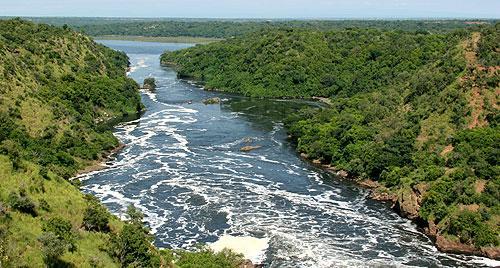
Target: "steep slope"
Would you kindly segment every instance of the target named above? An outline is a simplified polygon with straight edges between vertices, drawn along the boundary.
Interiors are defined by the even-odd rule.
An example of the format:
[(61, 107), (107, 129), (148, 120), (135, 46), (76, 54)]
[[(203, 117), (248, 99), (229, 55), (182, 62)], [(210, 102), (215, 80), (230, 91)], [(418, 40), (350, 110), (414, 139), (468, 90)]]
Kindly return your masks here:
[[(43, 266), (43, 253), (56, 245), (44, 247), (40, 237), (52, 226), (49, 222), (53, 221), (70, 227), (75, 249), (63, 256), (61, 263), (71, 263), (77, 266), (89, 266), (90, 262), (109, 267), (116, 266), (115, 261), (105, 252), (98, 248), (105, 245), (108, 235), (80, 230), (88, 202), (75, 186), (64, 180), (74, 175), (76, 171), (96, 161), (107, 151), (119, 145), (117, 139), (108, 131), (101, 131), (100, 122), (130, 114), (136, 114), (141, 108), (138, 87), (135, 82), (125, 77), (128, 61), (126, 55), (108, 49), (93, 42), (90, 38), (66, 29), (34, 24), (18, 20), (0, 21), (0, 242), (0, 267), (19, 266), (36, 267)], [(111, 216), (110, 228), (117, 229), (123, 224)]]
[(500, 209), (499, 153), (500, 133), (498, 125), (499, 69), (497, 65), (499, 27), (484, 27), (474, 32), (461, 31), (447, 34), (420, 34), (397, 31), (381, 31), (357, 29), (326, 33), (294, 30), (265, 31), (226, 41), (163, 54), (161, 63), (177, 67), (180, 77), (196, 80), (207, 88), (261, 97), (330, 97), (330, 107), (321, 110), (311, 109), (291, 116), (286, 124), (299, 152), (304, 156), (332, 171), (355, 179), (364, 185), (374, 188), (372, 197), (393, 202), (396, 210), (427, 228), (428, 234), (437, 238), (437, 247), (446, 251), (486, 255), (496, 259), (500, 257), (499, 239)]
[(161, 59), (163, 64), (172, 64), (178, 67), (179, 76), (199, 81), (208, 89), (240, 93), (244, 95), (274, 97), (351, 96), (359, 92), (369, 91), (401, 82), (424, 65), (434, 62), (457, 42), (457, 35), (436, 35), (420, 34), (391, 31), (365, 30), (347, 30), (332, 32), (319, 32), (289, 29), (278, 30), (257, 32), (244, 37), (232, 39), (227, 41), (164, 54)]
[(138, 86), (133, 80), (126, 77), (128, 59), (126, 55), (112, 50), (96, 43), (86, 36), (67, 29), (15, 20), (0, 21), (0, 267), (204, 267), (235, 267), (243, 261), (240, 256), (227, 251), (216, 254), (206, 249), (196, 252), (160, 250), (152, 246), (153, 238), (144, 224), (142, 214), (131, 206), (128, 211), (128, 221), (124, 222), (113, 216), (93, 196), (85, 196), (78, 190), (78, 181), (67, 181), (79, 170), (93, 164), (118, 145), (118, 141), (109, 130), (110, 121), (119, 120), (124, 116), (135, 115), (142, 110)]

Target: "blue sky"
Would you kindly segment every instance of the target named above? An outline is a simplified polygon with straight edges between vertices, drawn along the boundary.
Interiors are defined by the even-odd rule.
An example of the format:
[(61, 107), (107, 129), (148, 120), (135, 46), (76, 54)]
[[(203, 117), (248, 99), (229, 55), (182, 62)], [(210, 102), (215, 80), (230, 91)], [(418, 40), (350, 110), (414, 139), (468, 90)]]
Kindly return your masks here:
[(500, 18), (500, 0), (0, 0), (0, 16), (85, 16), (94, 17), (98, 16), (115, 17), (178, 17), (201, 18), (413, 18), (430, 17), (447, 18), (451, 17), (470, 18)]

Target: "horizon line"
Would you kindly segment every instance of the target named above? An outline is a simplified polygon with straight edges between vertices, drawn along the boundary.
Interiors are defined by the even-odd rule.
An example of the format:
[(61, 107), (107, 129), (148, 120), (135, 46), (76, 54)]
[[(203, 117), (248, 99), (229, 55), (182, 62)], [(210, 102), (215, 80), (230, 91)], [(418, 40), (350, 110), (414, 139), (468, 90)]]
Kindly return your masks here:
[(160, 19), (164, 20), (173, 19), (185, 19), (218, 20), (333, 20), (404, 20), (500, 20), (500, 17), (441, 17), (437, 16), (425, 17), (421, 16), (413, 17), (390, 17), (386, 16), (378, 17), (157, 17), (113, 16), (76, 16), (54, 15), (47, 16), (43, 15), (32, 16), (20, 15), (0, 15), (0, 18), (61, 18), (104, 19), (136, 19), (149, 20)]

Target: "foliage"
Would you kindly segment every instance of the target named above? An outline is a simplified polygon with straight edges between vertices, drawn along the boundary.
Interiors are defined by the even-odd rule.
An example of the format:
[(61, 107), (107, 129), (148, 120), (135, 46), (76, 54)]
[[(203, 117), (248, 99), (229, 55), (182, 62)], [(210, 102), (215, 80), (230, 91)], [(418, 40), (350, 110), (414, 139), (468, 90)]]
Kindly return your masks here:
[(58, 236), (51, 232), (46, 232), (41, 235), (38, 239), (42, 245), (42, 251), (44, 258), (45, 264), (49, 267), (58, 267), (60, 263), (60, 259), (59, 258), (63, 255), (66, 250), (66, 245), (61, 240)]
[(479, 43), (478, 48), (478, 52), (480, 60), (484, 65), (489, 66), (500, 66), (500, 23), (496, 23), (495, 27), (484, 27), (481, 29), (482, 37)]
[(156, 88), (156, 82), (155, 78), (151, 77), (149, 77), (145, 79), (144, 78), (143, 87), (149, 90), (154, 91)]
[[(14, 19), (0, 22), (0, 253), (0, 266), (12, 267), (117, 267), (121, 266), (159, 267), (163, 257), (151, 243), (152, 237), (143, 225), (141, 212), (134, 210), (131, 221), (125, 224), (112, 216), (96, 198), (84, 195), (74, 186), (79, 184), (65, 180), (73, 177), (78, 169), (93, 164), (107, 151), (116, 147), (119, 143), (107, 126), (107, 121), (113, 122), (125, 115), (135, 115), (142, 107), (137, 84), (126, 76), (128, 61), (126, 55), (97, 44), (88, 37), (70, 30), (66, 27), (60, 28)], [(109, 254), (103, 250), (110, 240), (116, 242), (117, 253)]]
[[(256, 97), (274, 97), (349, 96), (375, 90), (404, 81), (421, 67), (436, 61), (439, 55), (445, 54), (450, 44), (456, 43), (457, 35), (426, 35), (393, 31), (363, 30), (357, 29), (328, 32), (320, 32), (292, 29), (282, 29), (280, 30), (266, 30), (238, 38), (163, 54), (161, 60), (163, 64), (176, 66), (179, 77), (192, 79), (200, 82), (208, 89), (233, 92)], [(433, 83), (428, 78), (416, 81), (414, 83)], [(433, 75), (422, 71), (421, 77)], [(449, 66), (451, 72), (456, 66)]]
[(10, 207), (14, 209), (24, 213), (29, 214), (34, 217), (36, 217), (37, 216), (36, 207), (35, 203), (27, 196), (25, 191), (21, 189), (20, 194), (13, 192), (9, 193), (8, 202), (10, 206)]
[[(396, 194), (419, 185), (424, 189), (419, 215), (423, 220), (436, 222), (439, 232), (458, 237), (463, 242), (481, 247), (498, 245), (500, 182), (499, 154), (500, 132), (498, 125), (498, 109), (495, 105), (499, 79), (498, 73), (478, 64), (465, 57), (466, 40), (472, 40), (473, 32), (461, 31), (446, 33), (418, 33), (364, 29), (351, 29), (328, 32), (321, 32), (293, 29), (272, 29), (225, 41), (162, 54), (162, 64), (176, 67), (180, 77), (195, 80), (210, 89), (232, 92), (259, 97), (307, 97), (318, 96), (329, 97), (329, 106), (321, 109), (305, 109), (289, 116), (285, 123), (289, 133), (297, 145), (297, 150), (310, 158), (346, 171), (353, 177), (374, 179)], [(498, 26), (482, 26), (479, 30), (481, 36), (477, 51), (480, 64), (495, 66), (498, 52)], [(487, 125), (470, 129), (472, 98), (484, 98), (482, 113)], [(479, 97), (472, 94), (472, 87), (479, 88)]]
[(177, 252), (178, 256), (176, 261), (176, 265), (181, 268), (227, 268), (238, 267), (242, 262), (243, 256), (235, 253), (228, 250), (223, 250), (217, 253), (214, 252), (208, 248), (202, 248), (196, 252), (180, 251)]
[(149, 230), (142, 224), (143, 217), (142, 213), (134, 207), (130, 206), (127, 211), (129, 222), (125, 225), (120, 233), (111, 237), (109, 248), (111, 255), (117, 258), (123, 267), (157, 267), (159, 262), (159, 257), (152, 247), (151, 243), (154, 238), (149, 234)]
[(484, 223), (486, 219), (478, 212), (463, 211), (451, 218), (451, 221), (448, 232), (459, 237), (460, 241), (464, 243), (468, 243), (475, 244), (478, 246), (498, 246), (499, 244), (498, 238), (499, 233), (498, 228), (491, 227)]
[(44, 223), (42, 229), (45, 232), (49, 232), (54, 234), (61, 242), (63, 244), (71, 251), (75, 251), (76, 249), (75, 240), (75, 236), (72, 230), (72, 225), (70, 221), (60, 217), (54, 217), (45, 222)]
[(85, 210), (83, 217), (83, 222), (82, 224), (85, 229), (89, 231), (105, 232), (109, 232), (109, 219), (111, 215), (107, 209), (94, 197), (90, 195), (86, 196), (87, 203), (87, 207)]
[[(58, 267), (68, 263), (78, 267), (89, 265), (89, 256), (97, 256), (105, 267), (114, 266), (113, 260), (95, 247), (107, 241), (106, 237), (93, 235), (82, 230), (75, 231), (72, 226), (81, 226), (85, 207), (85, 201), (82, 194), (71, 184), (63, 179), (74, 176), (77, 170), (97, 160), (105, 151), (115, 147), (119, 143), (111, 133), (100, 126), (104, 121), (127, 114), (134, 114), (142, 108), (137, 84), (125, 75), (128, 62), (126, 55), (97, 44), (88, 37), (70, 30), (15, 19), (0, 21), (0, 178), (0, 202), (9, 206), (11, 210), (4, 216), (0, 216), (1, 248), (0, 256), (2, 264), (24, 267), (41, 267), (45, 265)], [(121, 226), (116, 219), (107, 225)], [(105, 210), (101, 205), (98, 210), (101, 214)]]
[[(227, 38), (239, 36), (264, 29), (276, 29), (285, 27), (289, 28), (304, 29), (315, 31), (328, 31), (336, 29), (357, 28), (394, 29), (424, 34), (451, 31), (456, 29), (473, 28), (476, 24), (466, 20), (347, 20), (262, 20), (234, 19), (230, 20), (210, 19), (182, 19), (136, 18), (132, 20), (125, 18), (29, 18), (34, 21), (62, 26), (66, 24), (76, 29), (93, 36), (113, 35), (132, 36), (161, 36), (165, 37), (170, 36), (176, 37), (181, 36)], [(478, 23), (494, 24), (497, 20), (479, 20)]]

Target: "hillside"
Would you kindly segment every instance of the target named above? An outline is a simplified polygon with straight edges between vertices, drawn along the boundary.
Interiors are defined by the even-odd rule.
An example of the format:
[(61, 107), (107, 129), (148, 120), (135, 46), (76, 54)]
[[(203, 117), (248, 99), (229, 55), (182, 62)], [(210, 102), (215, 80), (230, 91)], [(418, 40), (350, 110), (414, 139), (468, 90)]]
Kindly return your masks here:
[[(128, 212), (128, 221), (124, 222), (113, 216), (95, 197), (83, 195), (78, 188), (78, 181), (68, 181), (78, 171), (96, 163), (119, 144), (109, 129), (110, 122), (119, 120), (126, 116), (135, 116), (143, 109), (137, 84), (126, 76), (128, 61), (127, 55), (112, 50), (96, 43), (86, 36), (68, 29), (15, 20), (0, 21), (0, 267), (195, 267), (201, 263), (211, 264), (216, 263), (223, 267), (235, 267), (241, 258), (229, 252), (215, 253), (206, 250), (196, 253), (180, 251), (174, 256), (171, 250), (158, 250), (151, 244), (153, 239), (144, 225), (142, 214), (131, 206)], [(175, 258), (176, 266), (171, 263)]]
[(446, 251), (484, 255), (494, 258), (500, 258), (499, 238), (500, 212), (499, 150), (500, 134), (498, 126), (499, 70), (499, 25), (481, 28), (476, 31), (460, 31), (444, 34), (412, 33), (408, 32), (354, 29), (329, 32), (318, 32), (293, 29), (267, 30), (245, 36), (162, 55), (162, 64), (174, 66), (179, 71), (179, 77), (195, 80), (209, 90), (218, 90), (258, 97), (328, 97), (329, 107), (321, 110), (311, 109), (290, 116), (286, 124), (300, 154), (330, 171), (347, 176), (373, 189), (371, 197), (393, 202), (396, 210), (426, 228), (428, 234), (436, 238), (438, 248)]
[[(179, 76), (199, 81), (205, 88), (238, 93), (250, 96), (285, 97), (338, 96), (351, 96), (356, 93), (369, 91), (401, 82), (425, 65), (434, 62), (458, 42), (458, 35), (435, 35), (373, 30), (347, 30), (323, 33), (313, 31), (288, 29), (256, 32), (247, 36), (205, 46), (199, 46), (186, 50), (164, 54), (161, 59), (163, 64), (172, 63), (178, 67)], [(461, 68), (450, 65), (450, 71), (455, 72)]]

